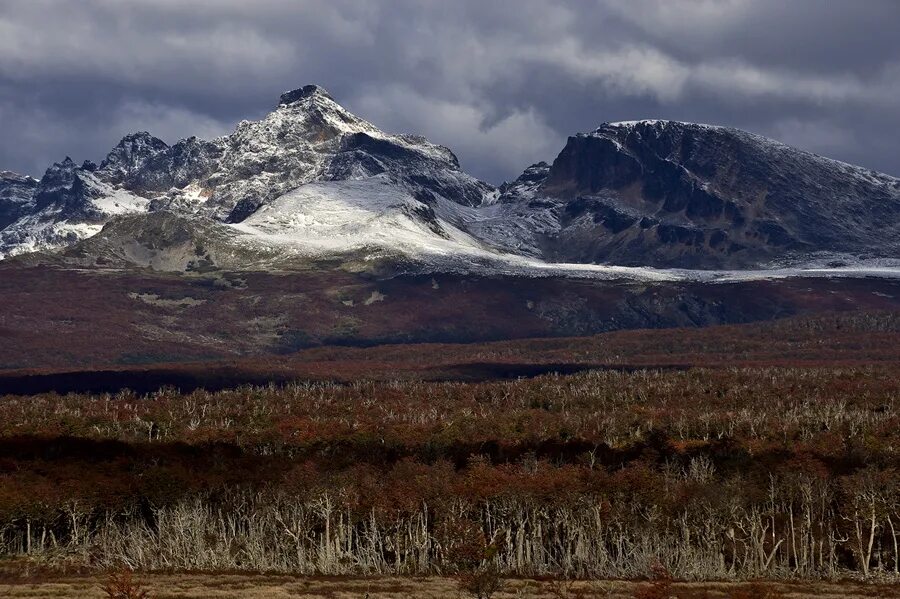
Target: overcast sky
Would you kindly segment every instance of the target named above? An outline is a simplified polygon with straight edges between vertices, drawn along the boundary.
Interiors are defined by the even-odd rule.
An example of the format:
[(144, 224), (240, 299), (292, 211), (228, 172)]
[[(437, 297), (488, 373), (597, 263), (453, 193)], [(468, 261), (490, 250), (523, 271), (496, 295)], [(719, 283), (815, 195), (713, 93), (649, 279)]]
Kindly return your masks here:
[(824, 155), (900, 176), (900, 0), (508, 0), (0, 0), (0, 168), (40, 175), (50, 163), (64, 158), (100, 160), (125, 133), (145, 129), (170, 143), (192, 134), (207, 138), (228, 133), (239, 120), (259, 118), (275, 106), (280, 92), (314, 82), (326, 88), (344, 106), (387, 131), (419, 133), (456, 151), (467, 171), (495, 183), (513, 178), (531, 162), (553, 159), (570, 134), (595, 128), (604, 121), (659, 118), (722, 124), (754, 131)]

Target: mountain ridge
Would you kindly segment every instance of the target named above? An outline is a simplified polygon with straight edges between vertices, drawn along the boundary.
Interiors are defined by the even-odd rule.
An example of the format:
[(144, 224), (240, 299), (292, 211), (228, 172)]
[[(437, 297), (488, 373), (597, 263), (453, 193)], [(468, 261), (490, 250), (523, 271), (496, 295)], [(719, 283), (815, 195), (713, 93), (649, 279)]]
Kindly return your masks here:
[[(571, 137), (555, 160), (530, 166), (514, 181), (495, 187), (465, 174), (453, 152), (420, 136), (388, 134), (346, 110), (322, 87), (309, 85), (282, 93), (275, 109), (259, 121), (241, 121), (231, 134), (208, 141), (190, 137), (169, 145), (145, 131), (127, 134), (98, 165), (67, 160), (51, 166), (39, 181), (9, 173), (0, 178), (0, 258), (33, 251), (62, 251), (100, 232), (109, 220), (120, 215), (144, 215), (164, 211), (201, 222), (197, 235), (221, 228), (214, 237), (253, 240), (247, 247), (298, 255), (360, 253), (426, 261), (440, 255), (440, 265), (485, 260), (715, 269), (756, 268), (834, 255), (844, 260), (900, 257), (900, 179), (811, 154), (754, 134), (726, 127), (657, 120), (613, 122)], [(268, 219), (264, 231), (252, 223)]]
[[(900, 180), (818, 156), (757, 135), (731, 128), (666, 121), (640, 121), (605, 124), (591, 132), (570, 137), (542, 186), (544, 194), (567, 201), (564, 217), (570, 222), (593, 219), (593, 226), (574, 226), (562, 234), (552, 256), (574, 261), (589, 261), (597, 255), (623, 263), (653, 263), (664, 266), (715, 267), (725, 264), (747, 267), (792, 255), (818, 252), (859, 253), (887, 251), (888, 255), (897, 255), (898, 216), (900, 212)], [(583, 239), (587, 227), (589, 239)]]

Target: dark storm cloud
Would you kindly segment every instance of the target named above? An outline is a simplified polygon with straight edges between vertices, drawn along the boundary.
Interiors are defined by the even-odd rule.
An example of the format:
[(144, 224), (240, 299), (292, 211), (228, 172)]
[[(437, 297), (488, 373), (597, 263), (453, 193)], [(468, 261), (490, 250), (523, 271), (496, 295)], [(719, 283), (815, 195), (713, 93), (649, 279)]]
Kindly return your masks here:
[(342, 104), (388, 131), (421, 133), (456, 150), (467, 170), (492, 181), (515, 177), (529, 162), (553, 158), (569, 135), (613, 119), (666, 118), (731, 125), (768, 135), (806, 149), (900, 175), (900, 43), (895, 32), (900, 22), (900, 4), (894, 0), (839, 1), (803, 0), (608, 0), (560, 2), (531, 0), (502, 1), (224, 0), (0, 0), (0, 166), (39, 175), (50, 162), (65, 157), (99, 159), (126, 132), (146, 129), (169, 141), (190, 135), (209, 137), (229, 132), (240, 118), (258, 118), (272, 107), (281, 91), (312, 82), (325, 86)]

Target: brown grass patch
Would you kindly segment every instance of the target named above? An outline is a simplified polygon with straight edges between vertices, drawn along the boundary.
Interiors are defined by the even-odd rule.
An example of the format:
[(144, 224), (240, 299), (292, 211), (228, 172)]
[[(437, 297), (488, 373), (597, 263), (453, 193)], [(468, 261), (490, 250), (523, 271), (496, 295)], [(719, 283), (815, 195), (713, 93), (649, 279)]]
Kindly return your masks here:
[[(274, 599), (303, 597), (313, 599), (411, 599), (440, 599), (466, 597), (454, 578), (305, 578), (284, 576), (216, 574), (144, 574), (134, 578), (148, 588), (151, 599)], [(674, 582), (670, 588), (672, 596), (682, 599), (726, 599), (775, 597), (789, 599), (823, 598), (827, 599), (900, 598), (900, 587), (886, 584), (863, 584), (854, 582), (732, 583), (719, 582), (695, 583)], [(510, 579), (493, 597), (501, 599), (529, 598), (540, 599), (557, 599), (561, 597), (578, 597), (632, 599), (649, 583), (622, 581), (578, 581), (561, 584), (557, 581), (522, 579)], [(52, 581), (0, 582), (0, 596), (9, 599), (57, 598), (62, 599), (102, 599), (106, 596), (101, 588), (104, 579), (100, 577), (64, 577)]]

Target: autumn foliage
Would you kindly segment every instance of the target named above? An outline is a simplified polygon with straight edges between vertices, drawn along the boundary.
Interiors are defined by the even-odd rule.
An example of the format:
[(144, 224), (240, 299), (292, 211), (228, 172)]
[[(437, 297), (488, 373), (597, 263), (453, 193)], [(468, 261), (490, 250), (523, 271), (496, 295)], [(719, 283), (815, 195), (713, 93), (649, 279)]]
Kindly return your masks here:
[(412, 382), (302, 383), (183, 393), (167, 388), (145, 396), (133, 394), (4, 396), (0, 402), (0, 553), (80, 562), (98, 568), (285, 571), (314, 574), (440, 574), (456, 576), (477, 595), (488, 596), (502, 575), (655, 578), (645, 584), (649, 598), (676, 579), (866, 576), (889, 576), (897, 572), (900, 517), (900, 409), (900, 380), (892, 366), (871, 367), (611, 370), (493, 382)]

